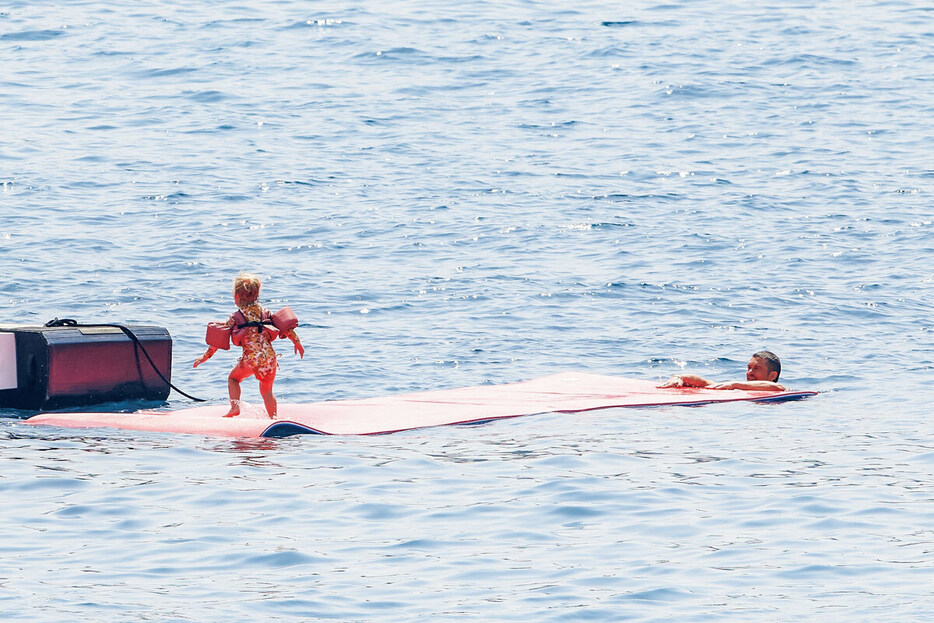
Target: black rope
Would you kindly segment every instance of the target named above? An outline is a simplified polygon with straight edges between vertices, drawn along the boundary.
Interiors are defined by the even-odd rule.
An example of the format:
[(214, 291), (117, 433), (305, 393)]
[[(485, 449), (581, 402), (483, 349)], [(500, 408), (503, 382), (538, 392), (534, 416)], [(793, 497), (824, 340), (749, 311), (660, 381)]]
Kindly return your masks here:
[(169, 387), (185, 397), (197, 402), (206, 402), (206, 400), (195, 397), (183, 391), (174, 385), (166, 378), (153, 361), (145, 347), (139, 339), (128, 327), (118, 324), (79, 324), (76, 320), (68, 318), (60, 319), (57, 317), (49, 321), (43, 326), (50, 327), (109, 327), (119, 329), (139, 347), (152, 367), (162, 380), (169, 385)]

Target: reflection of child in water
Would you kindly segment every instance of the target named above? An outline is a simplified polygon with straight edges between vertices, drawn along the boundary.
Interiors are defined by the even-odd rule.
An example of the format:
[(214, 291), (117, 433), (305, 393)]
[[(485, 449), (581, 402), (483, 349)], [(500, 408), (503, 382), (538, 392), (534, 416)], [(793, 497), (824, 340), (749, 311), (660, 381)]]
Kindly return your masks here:
[[(243, 327), (244, 323), (260, 323), (270, 321), (272, 314), (257, 301), (261, 285), (259, 278), (250, 274), (241, 274), (234, 281), (233, 297), (239, 312), (232, 314), (225, 324), (233, 332), (242, 331), (242, 355), (228, 377), (228, 387), (231, 405), (230, 410), (224, 417), (232, 417), (240, 414), (241, 381), (253, 375), (257, 378), (261, 395), (270, 418), (275, 418), (277, 413), (277, 402), (272, 390), (278, 365), (276, 354), (266, 331), (260, 325)], [(292, 341), (296, 353), (303, 357), (304, 349), (293, 328), (282, 333)], [(210, 345), (206, 352), (195, 360), (193, 365), (196, 367), (214, 355), (217, 348)]]

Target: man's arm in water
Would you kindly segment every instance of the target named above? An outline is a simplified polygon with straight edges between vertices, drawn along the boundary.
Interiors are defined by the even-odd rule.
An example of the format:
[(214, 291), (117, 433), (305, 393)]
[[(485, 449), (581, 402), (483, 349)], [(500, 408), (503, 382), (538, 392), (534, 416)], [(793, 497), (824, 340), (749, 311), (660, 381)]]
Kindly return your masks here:
[(660, 388), (703, 388), (721, 390), (728, 390), (733, 389), (757, 391), (785, 391), (785, 387), (779, 383), (763, 380), (716, 383), (692, 374), (674, 375), (664, 383), (656, 386)]
[(683, 387), (700, 388), (712, 387), (715, 383), (696, 375), (690, 374), (674, 375), (664, 383), (657, 386), (660, 388), (679, 388)]
[(729, 390), (733, 389), (759, 391), (785, 391), (786, 387), (776, 382), (761, 380), (756, 381), (751, 381), (731, 382), (712, 384), (705, 386), (709, 389), (718, 389)]

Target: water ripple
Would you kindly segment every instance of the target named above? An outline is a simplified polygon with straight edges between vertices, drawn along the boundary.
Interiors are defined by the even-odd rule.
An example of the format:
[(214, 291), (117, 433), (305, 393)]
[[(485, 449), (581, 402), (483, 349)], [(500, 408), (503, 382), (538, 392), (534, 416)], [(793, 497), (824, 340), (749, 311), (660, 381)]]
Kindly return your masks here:
[[(622, 9), (586, 1), (572, 7), (477, 3), (317, 8), (288, 0), (276, 3), (71, 4), (56, 13), (21, 3), (0, 12), (2, 162), (15, 165), (0, 173), (0, 254), (7, 270), (0, 297), (8, 322), (42, 323), (54, 317), (164, 324), (174, 337), (174, 382), (221, 404), (233, 356), (192, 370), (207, 321), (230, 313), (230, 276), (242, 269), (263, 273), (265, 301), (299, 309), (306, 357), (282, 356), (276, 388), (281, 401), (307, 401), (514, 381), (572, 368), (659, 380), (684, 370), (715, 379), (742, 377), (749, 353), (767, 347), (783, 356), (785, 383), (823, 391), (816, 399), (778, 405), (737, 404), (556, 414), (370, 438), (219, 440), (117, 431), (39, 431), (20, 423), (26, 412), (2, 411), (4, 523), (15, 536), (0, 544), (1, 601), (7, 619), (200, 621), (224, 619), (450, 620), (928, 620), (932, 452), (926, 377), (932, 367), (930, 208), (929, 10), (902, 2), (857, 7), (835, 0), (811, 7), (637, 2)], [(257, 387), (247, 383), (243, 398), (258, 411)], [(190, 406), (173, 394), (168, 407)]]

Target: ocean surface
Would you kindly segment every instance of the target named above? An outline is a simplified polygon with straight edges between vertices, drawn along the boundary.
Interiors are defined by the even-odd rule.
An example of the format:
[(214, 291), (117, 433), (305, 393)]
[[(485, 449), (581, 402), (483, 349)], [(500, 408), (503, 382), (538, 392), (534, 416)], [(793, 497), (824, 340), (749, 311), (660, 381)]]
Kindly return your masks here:
[[(712, 1), (301, 2), (297, 0), (8, 1), (0, 7), (0, 323), (39, 324), (56, 317), (165, 326), (174, 338), (173, 382), (190, 393), (223, 404), (234, 354), (225, 352), (193, 371), (207, 323), (232, 313), (231, 280), (241, 270), (262, 275), (264, 304), (296, 309), (307, 353), (302, 360), (284, 347), (276, 390), (280, 402), (306, 402), (524, 380), (569, 369), (656, 380), (683, 371), (723, 380), (742, 377), (749, 354), (765, 347), (780, 354), (788, 387), (821, 391), (815, 398), (785, 404), (619, 409), (419, 430), (383, 436), (236, 440), (109, 430), (26, 427), (27, 412), (0, 410), (0, 612), (4, 621), (66, 622), (345, 621), (928, 621), (934, 608), (934, 206), (934, 8), (921, 1), (730, 2)], [(244, 383), (248, 418), (262, 408), (255, 382)], [(106, 404), (100, 409), (192, 405), (174, 392), (165, 405)]]

